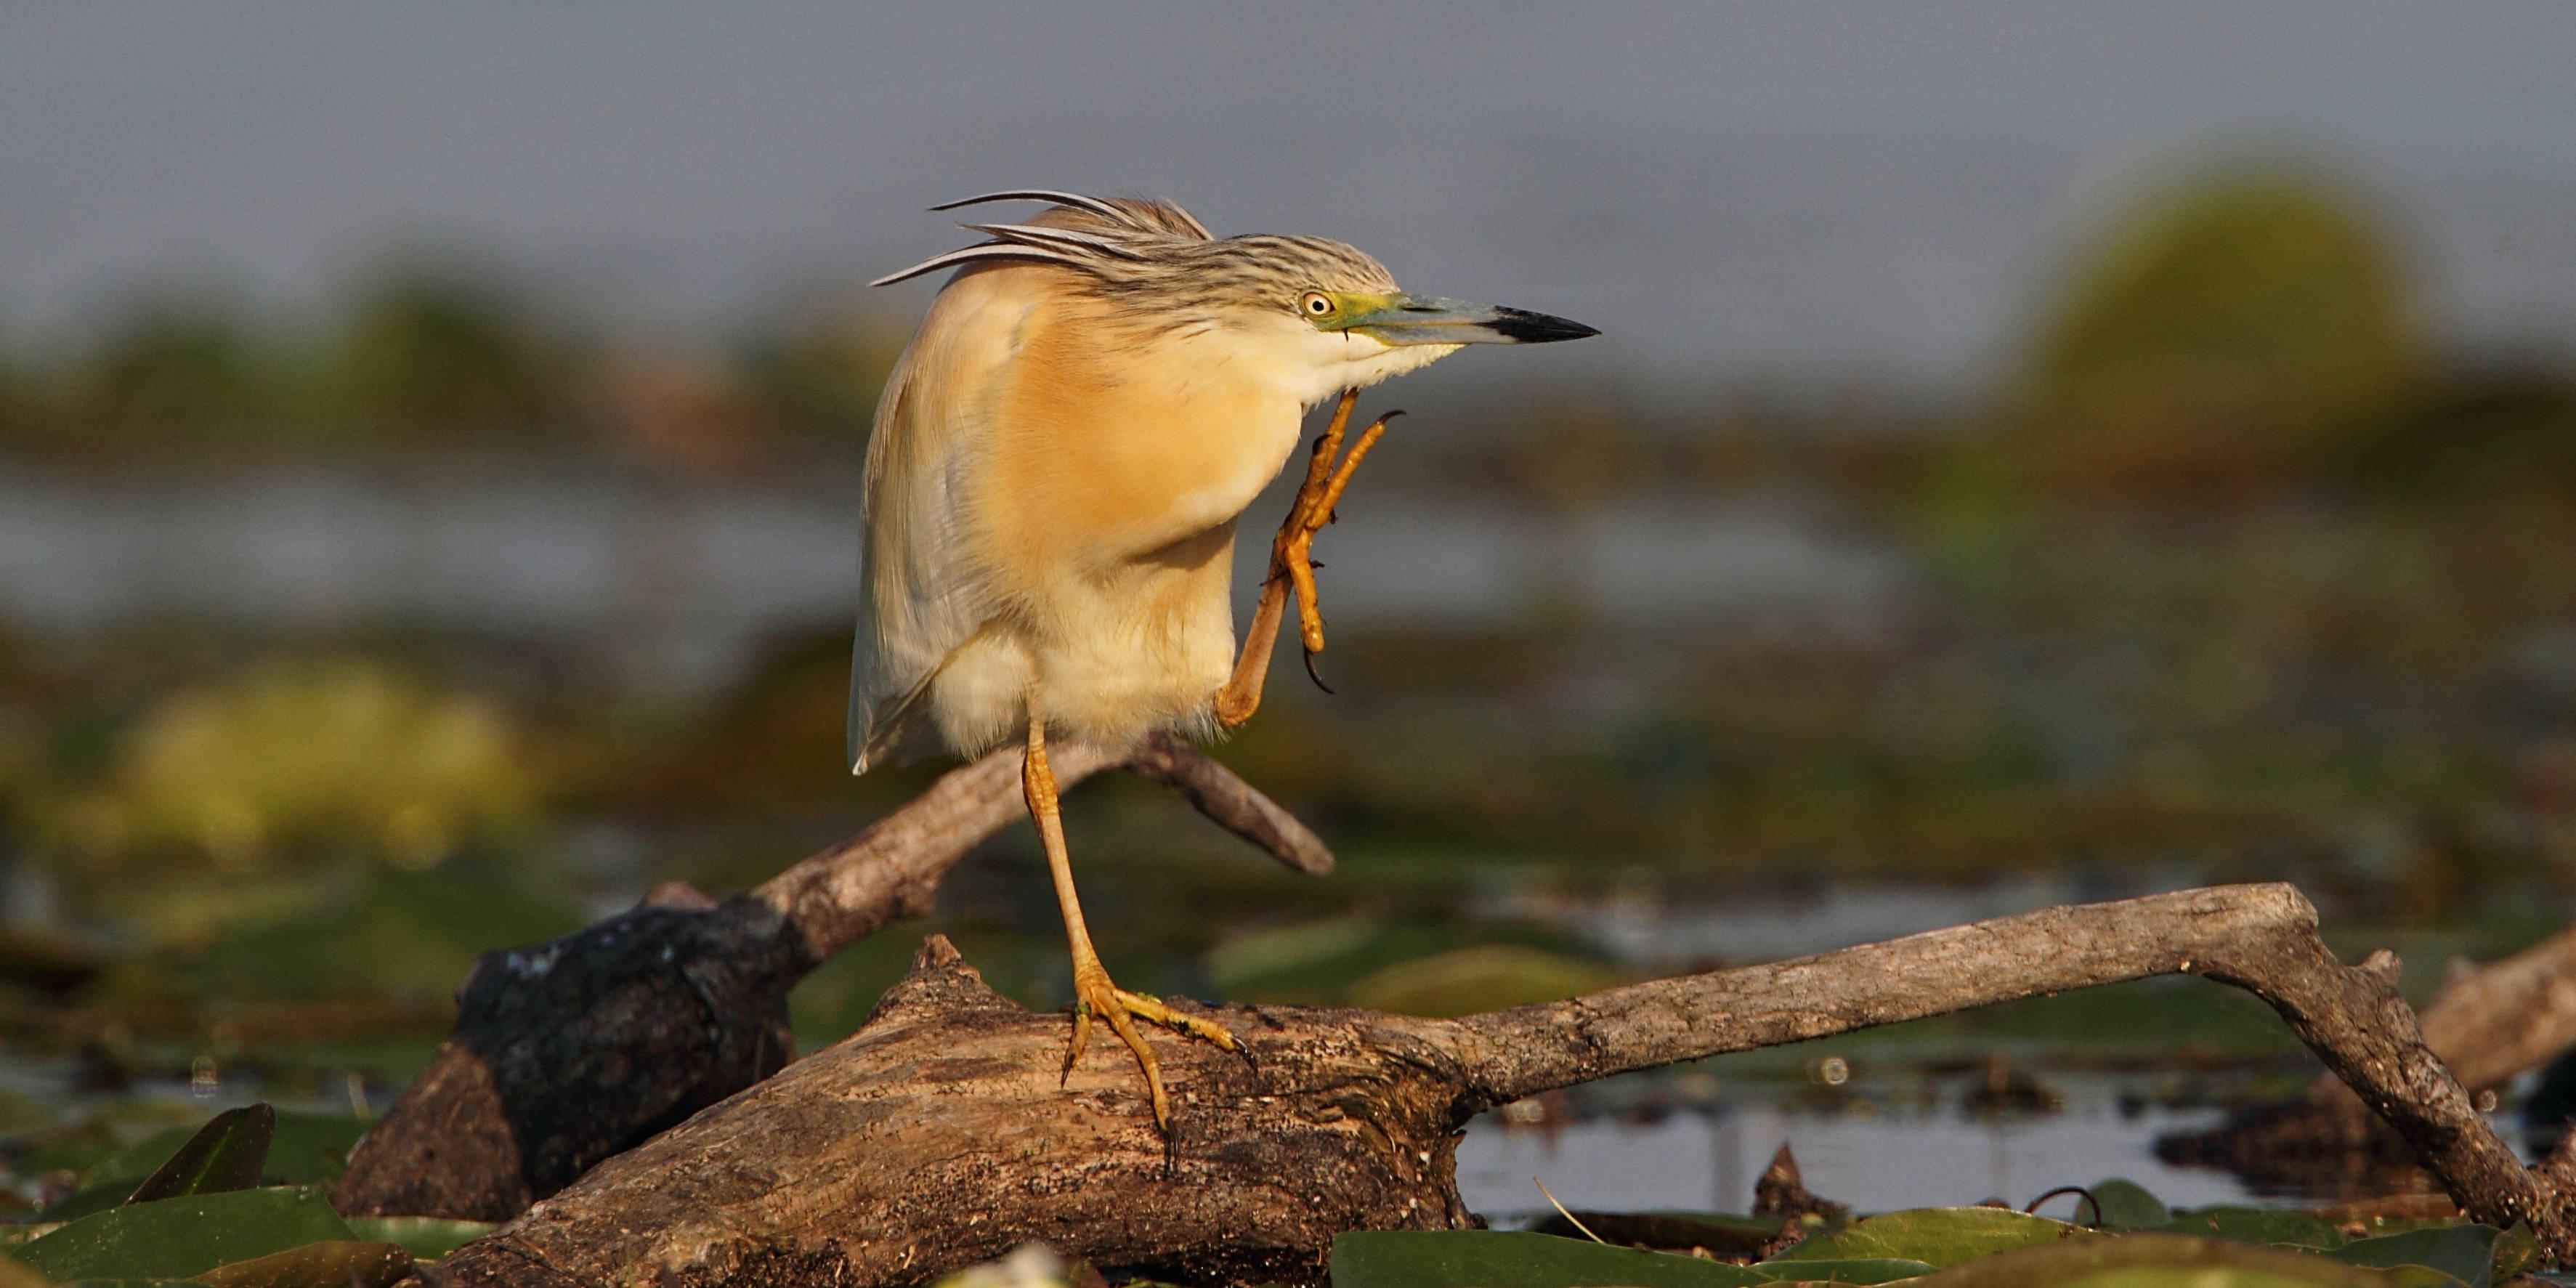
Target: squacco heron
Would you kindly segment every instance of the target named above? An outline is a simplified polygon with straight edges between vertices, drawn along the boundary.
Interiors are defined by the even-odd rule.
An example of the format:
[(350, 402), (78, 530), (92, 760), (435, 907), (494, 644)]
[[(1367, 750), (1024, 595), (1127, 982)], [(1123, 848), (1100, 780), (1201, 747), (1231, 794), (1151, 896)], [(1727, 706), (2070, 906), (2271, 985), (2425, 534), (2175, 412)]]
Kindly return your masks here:
[[(1014, 190), (935, 208), (1034, 200), (1049, 207), (1023, 223), (965, 225), (989, 238), (879, 280), (877, 286), (955, 268), (884, 385), (866, 458), (862, 609), (855, 645), (849, 736), (854, 774), (932, 739), (963, 756), (1024, 736), (1023, 790), (1044, 847), (1070, 944), (1076, 998), (1066, 1071), (1082, 1056), (1095, 1018), (1107, 1024), (1141, 1063), (1157, 1127), (1169, 1131), (1169, 1099), (1136, 1017), (1233, 1049), (1227, 1029), (1113, 984), (1092, 944), (1076, 894), (1045, 749), (1049, 733), (1114, 746), (1159, 729), (1202, 735), (1242, 723), (1255, 709), (1291, 586), (1308, 655), (1324, 646), (1307, 548), (1387, 419), (1369, 425), (1336, 463), (1357, 390), (1478, 343), (1538, 343), (1596, 335), (1592, 328), (1543, 314), (1405, 294), (1378, 261), (1345, 243), (1306, 237), (1251, 235), (1218, 239), (1181, 207), (1160, 201)], [(1308, 409), (1340, 398), (1282, 531), (1244, 649), (1235, 650), (1229, 591), (1236, 520), (1291, 455)]]

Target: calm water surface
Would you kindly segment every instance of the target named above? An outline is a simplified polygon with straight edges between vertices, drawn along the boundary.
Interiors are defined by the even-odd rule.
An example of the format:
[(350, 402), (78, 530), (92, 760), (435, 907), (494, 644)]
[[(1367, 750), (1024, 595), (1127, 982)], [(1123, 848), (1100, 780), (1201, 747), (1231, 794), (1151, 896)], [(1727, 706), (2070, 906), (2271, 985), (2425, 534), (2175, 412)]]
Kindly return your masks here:
[(2159, 1133), (2205, 1129), (2219, 1122), (2219, 1110), (2152, 1112), (2125, 1119), (2104, 1105), (2045, 1117), (1981, 1122), (1955, 1116), (1817, 1115), (1765, 1107), (1677, 1113), (1649, 1126), (1602, 1118), (1547, 1130), (1513, 1126), (1491, 1113), (1472, 1124), (1458, 1151), (1458, 1185), (1471, 1210), (1494, 1217), (1546, 1209), (1534, 1176), (1570, 1208), (1618, 1211), (1663, 1209), (1745, 1211), (1756, 1180), (1782, 1142), (1791, 1145), (1810, 1190), (1863, 1211), (1971, 1204), (1998, 1195), (2020, 1206), (2047, 1189), (2119, 1175), (2140, 1183), (2174, 1206), (2261, 1202), (2225, 1173), (2173, 1168), (2155, 1159), (2151, 1145)]

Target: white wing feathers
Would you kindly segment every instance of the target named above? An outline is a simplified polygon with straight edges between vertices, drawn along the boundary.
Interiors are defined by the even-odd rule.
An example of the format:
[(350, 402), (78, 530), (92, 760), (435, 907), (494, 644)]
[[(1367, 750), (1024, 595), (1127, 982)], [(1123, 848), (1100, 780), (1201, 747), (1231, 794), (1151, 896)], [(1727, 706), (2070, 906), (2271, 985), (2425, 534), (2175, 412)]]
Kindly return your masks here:
[(953, 392), (982, 386), (1001, 356), (953, 331), (935, 335), (927, 326), (889, 376), (866, 456), (861, 606), (854, 644), (848, 735), (853, 774), (906, 750), (904, 744), (924, 723), (923, 698), (946, 658), (980, 631), (992, 611), (967, 573), (959, 476), (983, 429), (975, 410)]

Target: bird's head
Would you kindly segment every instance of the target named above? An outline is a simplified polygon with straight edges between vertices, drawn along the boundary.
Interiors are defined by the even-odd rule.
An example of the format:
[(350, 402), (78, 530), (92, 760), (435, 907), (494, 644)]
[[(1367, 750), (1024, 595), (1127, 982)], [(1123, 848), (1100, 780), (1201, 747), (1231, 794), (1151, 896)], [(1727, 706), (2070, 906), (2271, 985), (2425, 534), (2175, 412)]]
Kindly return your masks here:
[(1105, 317), (1149, 335), (1201, 340), (1226, 347), (1225, 359), (1263, 369), (1306, 404), (1427, 365), (1469, 344), (1541, 344), (1599, 334), (1593, 327), (1537, 312), (1406, 293), (1376, 259), (1342, 242), (1308, 237), (1249, 235), (1217, 239), (1185, 211), (1169, 203), (1032, 190), (990, 194), (937, 209), (1004, 200), (1041, 200), (1054, 206), (1025, 223), (965, 225), (993, 240), (943, 255), (877, 282), (882, 285), (946, 267), (1033, 261), (1081, 270), (1069, 282), (1106, 303)]
[(1183, 273), (1210, 283), (1204, 290), (1178, 292), (1194, 297), (1178, 311), (1223, 318), (1240, 342), (1258, 351), (1252, 358), (1278, 367), (1309, 403), (1425, 366), (1470, 344), (1523, 344), (1575, 339), (1597, 334), (1596, 329), (1548, 314), (1406, 293), (1377, 261), (1347, 244), (1316, 238), (1253, 235), (1203, 243)]

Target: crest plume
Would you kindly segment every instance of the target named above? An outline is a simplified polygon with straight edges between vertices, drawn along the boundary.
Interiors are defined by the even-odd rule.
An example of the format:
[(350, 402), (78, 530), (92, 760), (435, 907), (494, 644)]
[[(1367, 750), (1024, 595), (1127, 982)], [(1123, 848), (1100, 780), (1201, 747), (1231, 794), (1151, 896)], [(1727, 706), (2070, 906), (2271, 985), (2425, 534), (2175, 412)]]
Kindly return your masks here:
[(990, 193), (932, 207), (937, 212), (1002, 201), (1049, 202), (1054, 208), (1037, 216), (1049, 223), (969, 224), (960, 226), (993, 239), (943, 254), (871, 282), (870, 286), (884, 286), (950, 267), (993, 261), (1040, 262), (1097, 272), (1104, 258), (1134, 262), (1146, 258), (1158, 243), (1215, 241), (1208, 229), (1185, 210), (1173, 203), (1143, 198), (1098, 198), (1050, 190), (1026, 189)]

